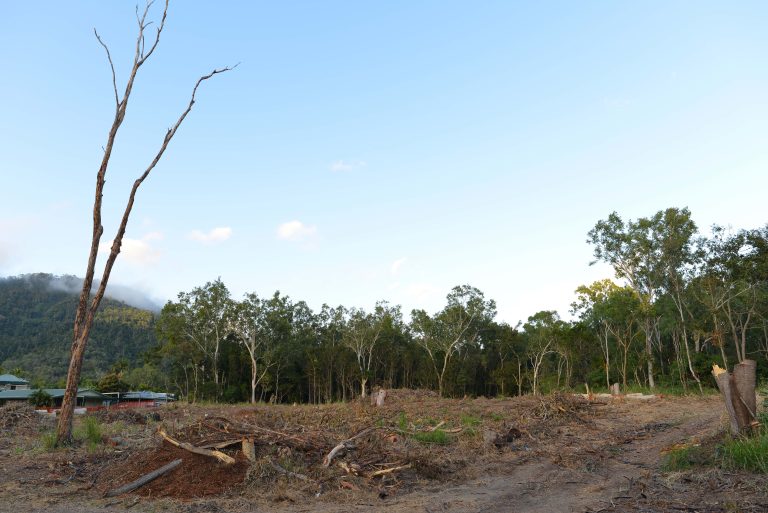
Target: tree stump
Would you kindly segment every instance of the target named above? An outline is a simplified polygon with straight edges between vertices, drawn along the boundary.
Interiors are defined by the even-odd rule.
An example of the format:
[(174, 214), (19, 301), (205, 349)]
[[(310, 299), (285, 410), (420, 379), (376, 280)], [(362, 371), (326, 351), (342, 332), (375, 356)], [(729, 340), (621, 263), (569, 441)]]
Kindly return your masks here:
[(736, 435), (743, 434), (749, 431), (756, 420), (755, 410), (756, 406), (756, 395), (755, 391), (756, 379), (756, 362), (752, 360), (745, 360), (735, 366), (732, 374), (714, 364), (712, 372), (722, 396), (729, 416), (731, 434)]

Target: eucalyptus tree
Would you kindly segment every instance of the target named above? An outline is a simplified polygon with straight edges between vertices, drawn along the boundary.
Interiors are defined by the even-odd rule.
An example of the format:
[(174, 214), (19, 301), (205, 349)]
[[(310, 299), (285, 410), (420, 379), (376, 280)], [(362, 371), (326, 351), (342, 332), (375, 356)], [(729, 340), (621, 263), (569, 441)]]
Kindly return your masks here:
[(455, 286), (447, 296), (447, 306), (432, 318), (423, 310), (413, 310), (411, 316), (411, 329), (415, 336), (415, 340), (427, 353), (435, 375), (440, 396), (445, 393), (445, 376), (452, 358), (465, 347), (476, 342), (483, 328), (491, 322), (496, 314), (496, 305), (494, 300), (486, 300), (484, 294), (478, 289), (469, 285)]
[(264, 302), (254, 293), (248, 293), (242, 301), (236, 303), (232, 311), (229, 328), (239, 342), (247, 351), (251, 363), (250, 399), (251, 403), (256, 403), (256, 390), (266, 375), (273, 363), (268, 356), (270, 339), (265, 312), (266, 308)]
[(594, 331), (600, 344), (606, 381), (606, 387), (610, 388), (611, 384), (610, 376), (612, 347), (611, 342), (611, 332), (609, 312), (604, 307), (610, 295), (620, 287), (609, 279), (594, 282), (590, 285), (581, 285), (576, 290), (576, 300), (571, 305), (571, 314), (578, 315), (580, 319)]
[(532, 371), (531, 381), (533, 394), (538, 396), (542, 367), (547, 356), (556, 352), (556, 346), (563, 337), (566, 324), (555, 311), (541, 311), (529, 317), (527, 322), (523, 326), (527, 344), (526, 348), (528, 359), (531, 365)]
[(165, 313), (179, 318), (175, 320), (174, 325), (180, 327), (182, 336), (197, 350), (202, 357), (199, 370), (203, 379), (206, 379), (206, 367), (210, 370), (215, 390), (215, 397), (219, 398), (221, 394), (222, 378), (220, 371), (220, 357), (221, 349), (231, 331), (231, 320), (234, 308), (234, 303), (226, 286), (221, 280), (217, 279), (202, 286), (194, 288), (191, 292), (182, 292), (178, 294), (178, 302), (174, 305), (167, 305), (161, 314)]
[(342, 343), (354, 353), (360, 375), (361, 397), (366, 397), (367, 391), (366, 387), (371, 375), (374, 351), (380, 339), (381, 334), (387, 322), (394, 318), (401, 318), (400, 307), (394, 307), (384, 300), (376, 303), (373, 313), (368, 313), (361, 308), (352, 308), (347, 311), (347, 318)]
[(164, 154), (170, 142), (194, 105), (197, 91), (202, 82), (231, 68), (216, 69), (198, 79), (193, 88), (189, 102), (177, 120), (164, 136), (158, 150), (146, 168), (133, 183), (119, 224), (109, 250), (100, 279), (93, 293), (96, 264), (104, 228), (102, 224), (102, 204), (107, 172), (118, 132), (125, 118), (128, 104), (138, 72), (155, 51), (165, 26), (168, 8), (168, 0), (166, 0), (161, 19), (156, 29), (155, 37), (147, 39), (145, 32), (152, 22), (146, 19), (153, 1), (148, 1), (142, 13), (136, 8), (138, 29), (133, 60), (122, 96), (118, 90), (117, 75), (109, 48), (94, 29), (95, 38), (104, 49), (111, 69), (112, 91), (114, 95), (114, 113), (96, 178), (91, 239), (86, 269), (75, 316), (70, 359), (65, 390), (56, 431), (56, 445), (70, 443), (72, 439), (72, 427), (74, 411), (85, 351), (96, 314), (104, 295), (113, 267), (121, 249), (123, 239), (133, 207), (138, 189), (156, 166)]
[(611, 265), (614, 269), (617, 278), (626, 280), (640, 300), (642, 316), (641, 325), (644, 333), (649, 387), (655, 388), (653, 347), (654, 339), (658, 340), (658, 315), (654, 308), (657, 299), (669, 284), (671, 276), (678, 272), (681, 264), (686, 263), (686, 256), (674, 255), (675, 250), (685, 250), (690, 243), (690, 238), (695, 231), (695, 225), (690, 219), (690, 212), (686, 209), (671, 208), (658, 212), (650, 218), (641, 218), (624, 222), (616, 212), (611, 213), (606, 220), (600, 220), (588, 234), (588, 242), (594, 246), (595, 262), (602, 261)]

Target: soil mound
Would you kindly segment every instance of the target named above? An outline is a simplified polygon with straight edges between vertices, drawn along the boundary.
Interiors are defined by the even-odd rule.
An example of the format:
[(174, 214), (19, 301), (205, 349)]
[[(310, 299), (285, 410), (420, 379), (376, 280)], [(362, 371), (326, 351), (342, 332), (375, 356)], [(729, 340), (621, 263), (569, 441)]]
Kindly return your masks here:
[(171, 472), (154, 480), (132, 493), (147, 497), (196, 498), (222, 494), (242, 484), (250, 464), (241, 454), (236, 455), (236, 463), (228, 466), (217, 462), (212, 458), (196, 454), (164, 443), (159, 447), (134, 454), (121, 464), (109, 470), (101, 480), (103, 493), (133, 481), (153, 470), (161, 467), (177, 459), (182, 459), (182, 464)]

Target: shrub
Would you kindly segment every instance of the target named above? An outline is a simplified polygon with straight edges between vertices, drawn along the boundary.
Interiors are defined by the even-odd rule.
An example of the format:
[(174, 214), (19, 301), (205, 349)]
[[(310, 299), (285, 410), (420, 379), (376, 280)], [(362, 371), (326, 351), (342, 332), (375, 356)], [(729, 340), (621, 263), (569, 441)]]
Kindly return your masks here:
[(49, 393), (42, 389), (38, 389), (30, 395), (28, 400), (30, 404), (36, 407), (49, 407), (53, 406), (53, 398)]

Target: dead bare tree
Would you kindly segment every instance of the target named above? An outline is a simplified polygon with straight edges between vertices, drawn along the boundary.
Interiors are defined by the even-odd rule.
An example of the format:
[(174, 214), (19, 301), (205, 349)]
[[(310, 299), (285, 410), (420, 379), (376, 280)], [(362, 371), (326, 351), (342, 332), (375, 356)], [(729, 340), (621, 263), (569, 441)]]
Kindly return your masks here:
[(154, 1), (148, 0), (142, 14), (136, 7), (136, 17), (138, 30), (133, 64), (121, 99), (118, 91), (115, 67), (108, 47), (94, 28), (94, 33), (100, 45), (105, 49), (111, 70), (115, 105), (115, 112), (100, 167), (97, 173), (93, 213), (93, 225), (92, 238), (88, 261), (73, 328), (73, 339), (65, 392), (56, 432), (56, 443), (60, 445), (71, 442), (73, 417), (84, 354), (95, 315), (105, 292), (112, 268), (121, 249), (122, 241), (138, 188), (157, 164), (180, 126), (193, 107), (197, 90), (202, 82), (231, 69), (227, 67), (216, 69), (198, 79), (193, 89), (189, 103), (176, 122), (166, 133), (161, 145), (148, 167), (134, 182), (116, 234), (114, 238), (96, 291), (92, 294), (96, 261), (101, 237), (104, 231), (101, 216), (103, 192), (106, 174), (117, 133), (125, 117), (128, 102), (138, 70), (155, 51), (164, 28), (168, 10), (168, 0), (165, 3), (162, 16), (153, 41), (149, 47), (145, 46), (145, 31), (153, 23), (146, 18)]

